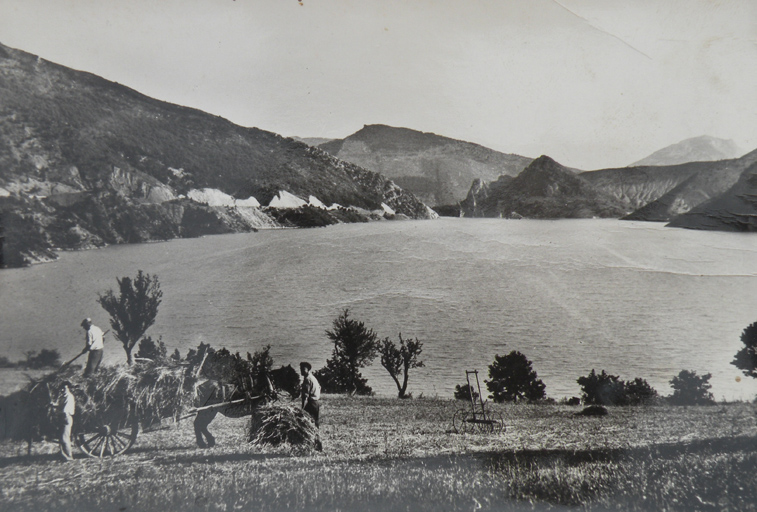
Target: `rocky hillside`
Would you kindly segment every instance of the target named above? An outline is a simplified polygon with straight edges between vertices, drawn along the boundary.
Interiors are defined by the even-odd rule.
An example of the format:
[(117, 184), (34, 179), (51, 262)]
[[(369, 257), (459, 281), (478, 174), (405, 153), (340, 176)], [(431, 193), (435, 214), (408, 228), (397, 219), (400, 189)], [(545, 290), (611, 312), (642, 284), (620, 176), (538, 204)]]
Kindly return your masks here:
[(727, 160), (697, 165), (698, 169), (685, 180), (655, 200), (635, 211), (626, 218), (630, 220), (641, 220), (667, 222), (679, 215), (689, 212), (694, 208), (728, 191), (740, 178), (745, 170), (757, 162), (757, 149), (738, 159)]
[(689, 162), (712, 161), (737, 158), (742, 155), (734, 141), (707, 136), (701, 136), (684, 140), (678, 143), (665, 147), (634, 163), (630, 166), (655, 166), (680, 164)]
[(496, 180), (502, 174), (514, 176), (520, 173), (533, 159), (522, 156), (502, 153), (471, 143), (409, 129), (378, 125), (369, 125), (344, 139), (338, 139), (319, 145), (320, 148), (341, 159), (389, 177), (399, 185), (432, 206), (454, 204), (465, 197), (474, 179), (488, 181)]
[[(430, 218), (435, 215), (422, 202), (382, 176), (336, 158), (319, 149), (263, 130), (241, 127), (213, 115), (149, 98), (131, 89), (99, 77), (51, 63), (33, 55), (0, 45), (0, 223), (3, 230), (2, 265), (14, 266), (54, 257), (53, 248), (77, 248), (97, 245), (250, 230), (271, 225), (314, 225), (388, 217)], [(299, 214), (254, 208), (256, 204), (267, 205), (283, 191), (303, 199)], [(209, 190), (232, 198), (225, 204), (211, 204), (198, 199), (197, 191)]]
[(619, 217), (628, 212), (622, 202), (596, 188), (580, 176), (546, 156), (541, 156), (535, 160), (516, 177), (502, 176), (497, 180), (488, 184), (479, 180), (475, 181), (461, 207), (464, 216), (481, 217), (533, 218), (542, 219), (608, 217)]
[(635, 211), (656, 200), (673, 190), (699, 172), (705, 172), (714, 165), (706, 162), (694, 162), (673, 166), (650, 166), (619, 168), (583, 172), (579, 175), (599, 190), (612, 196), (623, 203), (629, 211)]
[(701, 203), (687, 212), (672, 219), (668, 226), (708, 230), (737, 231), (757, 232), (757, 162), (753, 164), (742, 172), (736, 182), (722, 194), (712, 199)]

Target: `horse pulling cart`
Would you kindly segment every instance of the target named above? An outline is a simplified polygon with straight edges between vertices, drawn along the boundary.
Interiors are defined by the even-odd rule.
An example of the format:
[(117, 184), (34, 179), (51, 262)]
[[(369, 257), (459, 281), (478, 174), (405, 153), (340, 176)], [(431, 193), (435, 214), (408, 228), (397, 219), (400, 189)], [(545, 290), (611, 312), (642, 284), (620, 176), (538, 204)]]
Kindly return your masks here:
[(266, 393), (255, 396), (234, 389), (229, 393), (222, 393), (223, 386), (209, 380), (206, 386), (200, 385), (202, 406), (187, 410), (182, 416), (165, 418), (140, 418), (133, 403), (125, 408), (111, 408), (89, 417), (79, 423), (74, 415), (73, 441), (80, 450), (89, 457), (103, 458), (123, 454), (136, 442), (141, 426), (145, 427), (143, 432), (147, 433), (171, 428), (171, 424), (164, 426), (165, 420), (175, 424), (179, 421), (194, 417), (194, 427), (198, 445), (202, 447), (213, 446), (216, 441), (206, 428), (218, 413), (231, 417), (242, 417), (252, 415), (257, 407), (275, 396), (272, 386)]
[[(470, 408), (465, 408), (457, 410), (453, 417), (453, 427), (456, 433), (480, 433), (484, 434), (499, 433), (504, 430), (504, 422), (501, 414), (488, 408), (487, 403), (482, 398), (480, 385), (477, 370), (466, 370), (466, 378), (470, 395)], [(475, 377), (476, 389), (473, 388), (471, 376)]]

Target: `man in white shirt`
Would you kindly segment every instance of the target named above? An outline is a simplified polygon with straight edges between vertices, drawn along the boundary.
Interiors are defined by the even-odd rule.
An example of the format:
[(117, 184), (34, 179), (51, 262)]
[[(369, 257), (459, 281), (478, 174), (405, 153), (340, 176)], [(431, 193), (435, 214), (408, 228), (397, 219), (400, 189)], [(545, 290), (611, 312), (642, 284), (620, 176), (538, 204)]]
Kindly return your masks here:
[(311, 415), (317, 428), (319, 425), (320, 394), (321, 390), (320, 384), (312, 373), (312, 366), (307, 362), (301, 362), (300, 365), (301, 374), (304, 378), (301, 389), (302, 409)]
[(86, 332), (85, 347), (83, 352), (89, 352), (86, 368), (83, 375), (88, 376), (92, 375), (98, 368), (102, 359), (104, 346), (103, 339), (103, 332), (99, 327), (95, 326), (90, 318), (87, 318), (82, 321), (81, 325)]
[(75, 411), (75, 399), (70, 389), (70, 382), (64, 381), (61, 386), (58, 403), (60, 408), (62, 421), (60, 441), (62, 457), (66, 460), (73, 460), (73, 456), (71, 442), (71, 435), (73, 423), (73, 418)]

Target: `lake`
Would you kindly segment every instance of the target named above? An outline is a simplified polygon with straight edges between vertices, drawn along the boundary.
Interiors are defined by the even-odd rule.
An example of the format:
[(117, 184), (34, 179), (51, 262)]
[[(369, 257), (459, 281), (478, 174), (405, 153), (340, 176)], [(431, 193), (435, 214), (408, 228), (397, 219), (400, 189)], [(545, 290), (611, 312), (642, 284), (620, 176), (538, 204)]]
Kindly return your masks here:
[[(275, 366), (309, 360), (316, 369), (323, 366), (333, 347), (324, 333), (344, 308), (383, 338), (416, 337), (422, 342), (425, 367), (411, 371), (409, 390), (414, 395), (451, 397), (456, 384), (464, 384), (466, 368), (485, 372), (496, 354), (523, 351), (554, 399), (581, 394), (576, 379), (595, 369), (618, 375), (623, 379), (644, 378), (663, 395), (670, 394), (669, 380), (683, 369), (712, 374), (712, 391), (717, 399), (753, 399), (757, 383), (729, 364), (740, 347), (741, 330), (757, 319), (757, 237), (749, 234), (694, 231), (666, 228), (662, 224), (611, 220), (566, 220), (554, 221), (444, 218), (434, 221), (379, 222), (293, 230), (275, 230), (63, 253), (59, 261), (27, 268), (0, 270), (0, 355), (21, 360), (25, 351), (56, 347), (66, 361), (84, 346), (80, 320), (88, 315), (105, 330), (109, 328), (107, 315), (97, 303), (97, 294), (116, 287), (116, 277), (135, 275), (138, 269), (158, 275), (164, 295), (157, 322), (147, 333), (184, 353), (202, 342), (244, 353), (271, 344)], [(362, 372), (378, 395), (396, 395), (394, 383), (378, 361)], [(106, 363), (124, 362), (124, 352), (110, 333), (106, 337)]]

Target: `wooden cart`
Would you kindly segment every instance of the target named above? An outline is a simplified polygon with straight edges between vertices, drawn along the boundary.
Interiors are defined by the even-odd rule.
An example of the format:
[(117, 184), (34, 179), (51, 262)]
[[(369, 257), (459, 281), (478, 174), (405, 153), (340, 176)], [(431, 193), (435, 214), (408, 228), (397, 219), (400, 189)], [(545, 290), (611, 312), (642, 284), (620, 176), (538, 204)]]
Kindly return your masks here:
[[(103, 458), (123, 454), (134, 444), (138, 436), (140, 428), (140, 419), (132, 406), (125, 410), (106, 411), (97, 415), (94, 420), (90, 419), (85, 425), (77, 425), (77, 417), (74, 415), (74, 426), (72, 434), (72, 440), (84, 454), (90, 457)], [(219, 409), (237, 405), (241, 406), (245, 403), (260, 397), (251, 397), (242, 399), (219, 403), (196, 408), (186, 411), (186, 414), (176, 419), (178, 421), (195, 416), (199, 412), (204, 410)], [(143, 432), (151, 432), (172, 428), (169, 426), (154, 428), (148, 428)]]

